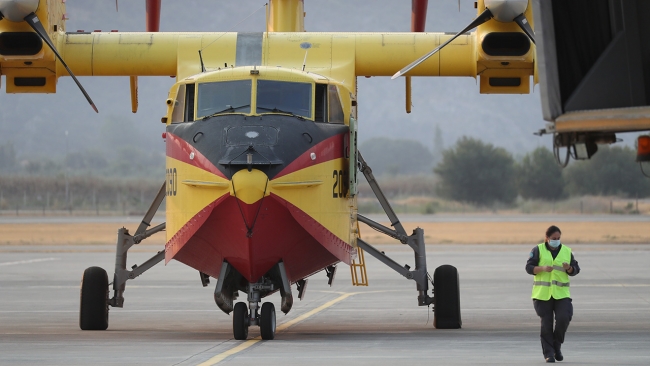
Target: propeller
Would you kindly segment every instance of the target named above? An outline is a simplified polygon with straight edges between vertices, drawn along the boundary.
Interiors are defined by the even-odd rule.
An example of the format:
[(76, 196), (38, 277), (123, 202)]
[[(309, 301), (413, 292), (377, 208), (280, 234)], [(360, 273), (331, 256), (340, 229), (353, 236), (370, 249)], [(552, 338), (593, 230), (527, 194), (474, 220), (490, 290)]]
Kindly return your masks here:
[(146, 32), (159, 32), (160, 23), (161, 0), (146, 0)]
[(99, 111), (90, 97), (76, 77), (62, 58), (56, 49), (39, 19), (34, 12), (32, 12), (23, 18), (30, 26), (51, 49), (68, 72), (89, 103), (96, 113)]
[(466, 27), (451, 38), (436, 48), (408, 65), (400, 70), (390, 78), (393, 79), (400, 77), (419, 65), (446, 46), (458, 37), (463, 34), (494, 18), (496, 20), (500, 22), (510, 22), (514, 21), (524, 32), (535, 45), (534, 32), (524, 14), (527, 8), (528, 0), (485, 0), (486, 9)]

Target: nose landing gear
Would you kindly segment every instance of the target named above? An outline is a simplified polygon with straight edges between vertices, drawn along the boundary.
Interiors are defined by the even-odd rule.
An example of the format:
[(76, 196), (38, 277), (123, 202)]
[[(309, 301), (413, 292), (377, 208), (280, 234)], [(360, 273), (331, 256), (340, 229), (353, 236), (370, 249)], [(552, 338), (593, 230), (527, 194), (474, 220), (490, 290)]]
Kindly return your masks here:
[(263, 303), (261, 310), (261, 314), (257, 314), (257, 310), (250, 310), (254, 317), (249, 317), (249, 312), (245, 303), (243, 302), (239, 302), (235, 304), (233, 315), (233, 335), (236, 340), (246, 340), (248, 337), (248, 328), (252, 325), (259, 325), (260, 329), (261, 337), (264, 340), (274, 340), (276, 329), (276, 317), (274, 304), (270, 302)]
[(263, 278), (260, 282), (249, 284), (248, 299), (249, 304), (248, 308), (244, 302), (239, 302), (235, 304), (233, 314), (233, 335), (236, 340), (245, 340), (248, 336), (248, 328), (253, 325), (259, 325), (261, 336), (263, 340), (271, 340), (275, 338), (276, 322), (275, 308), (273, 303), (267, 302), (263, 303), (261, 309), (261, 314), (259, 313), (260, 291), (273, 291), (273, 284)]

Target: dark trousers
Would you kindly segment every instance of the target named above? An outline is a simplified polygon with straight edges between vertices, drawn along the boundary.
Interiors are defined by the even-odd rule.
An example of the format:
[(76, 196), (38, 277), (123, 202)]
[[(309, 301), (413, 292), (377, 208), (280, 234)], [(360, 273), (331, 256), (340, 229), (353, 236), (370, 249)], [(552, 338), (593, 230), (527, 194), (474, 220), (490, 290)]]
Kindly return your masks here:
[[(556, 351), (560, 350), (561, 346), (564, 341), (566, 331), (572, 318), (573, 312), (572, 300), (567, 298), (556, 300), (551, 297), (548, 301), (533, 299), (534, 307), (537, 314), (541, 320), (541, 329), (540, 336), (544, 358), (554, 357)], [(555, 329), (553, 326), (554, 313), (555, 315)]]

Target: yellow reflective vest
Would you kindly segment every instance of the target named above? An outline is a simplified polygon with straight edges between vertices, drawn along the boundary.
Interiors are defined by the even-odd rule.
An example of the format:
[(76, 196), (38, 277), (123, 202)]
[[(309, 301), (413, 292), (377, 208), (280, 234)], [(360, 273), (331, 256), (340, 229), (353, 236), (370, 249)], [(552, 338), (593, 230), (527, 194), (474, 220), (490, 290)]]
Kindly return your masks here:
[(538, 245), (540, 256), (538, 266), (553, 266), (552, 272), (541, 272), (535, 275), (531, 298), (545, 301), (551, 298), (558, 299), (566, 298), (570, 297), (570, 281), (567, 273), (562, 264), (571, 262), (571, 249), (563, 244), (554, 260), (551, 253), (547, 248), (545, 242)]

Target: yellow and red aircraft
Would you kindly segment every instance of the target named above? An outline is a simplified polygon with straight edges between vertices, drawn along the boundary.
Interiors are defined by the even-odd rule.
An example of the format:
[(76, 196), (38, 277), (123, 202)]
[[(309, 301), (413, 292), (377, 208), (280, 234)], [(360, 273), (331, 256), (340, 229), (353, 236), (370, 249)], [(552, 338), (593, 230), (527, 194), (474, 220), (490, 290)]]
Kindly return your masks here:
[[(269, 0), (265, 33), (158, 33), (160, 0), (147, 0), (147, 32), (66, 32), (64, 0), (0, 0), (0, 73), (5, 76), (7, 93), (53, 93), (59, 76), (71, 75), (94, 110), (98, 110), (75, 76), (130, 76), (133, 111), (137, 109), (137, 76), (174, 76), (176, 80), (166, 100), (166, 180), (139, 227), (132, 235), (125, 229), (119, 230), (112, 298), (106, 271), (92, 266), (84, 272), (81, 291), (80, 324), (81, 329), (107, 329), (109, 307), (123, 307), (125, 285), (157, 263), (174, 259), (198, 270), (205, 286), (211, 277), (217, 279), (214, 298), (221, 311), (233, 314), (233, 332), (236, 339), (246, 339), (249, 326), (259, 325), (263, 339), (275, 338), (275, 306), (270, 301), (260, 305), (263, 298), (279, 290), (282, 299), (281, 310), (287, 314), (293, 303), (292, 284), (297, 284), (298, 298), (303, 296), (309, 275), (325, 270), (331, 285), (337, 263), (353, 264), (361, 248), (418, 285), (418, 305), (434, 305), (436, 328), (457, 328), (461, 326), (458, 274), (454, 266), (440, 266), (433, 275), (434, 296), (430, 296), (423, 230), (417, 229), (410, 235), (406, 233), (357, 149), (356, 84), (357, 76), (406, 76), (407, 110), (410, 106), (410, 77), (415, 76), (459, 76), (480, 78), (480, 93), (529, 93), (531, 80), (538, 78), (531, 0), (477, 0), (478, 17), (457, 34), (423, 32), (428, 0), (412, 0), (412, 33), (305, 33), (303, 0)], [(359, 221), (410, 246), (415, 254), (415, 269), (397, 263), (358, 237)], [(357, 213), (356, 199), (358, 173), (365, 175), (393, 226), (387, 228)], [(165, 249), (141, 265), (127, 270), (127, 253), (130, 247), (165, 229), (167, 237)], [(166, 198), (166, 222), (150, 229), (150, 223), (162, 201)], [(235, 302), (240, 291), (247, 294), (247, 302)]]

